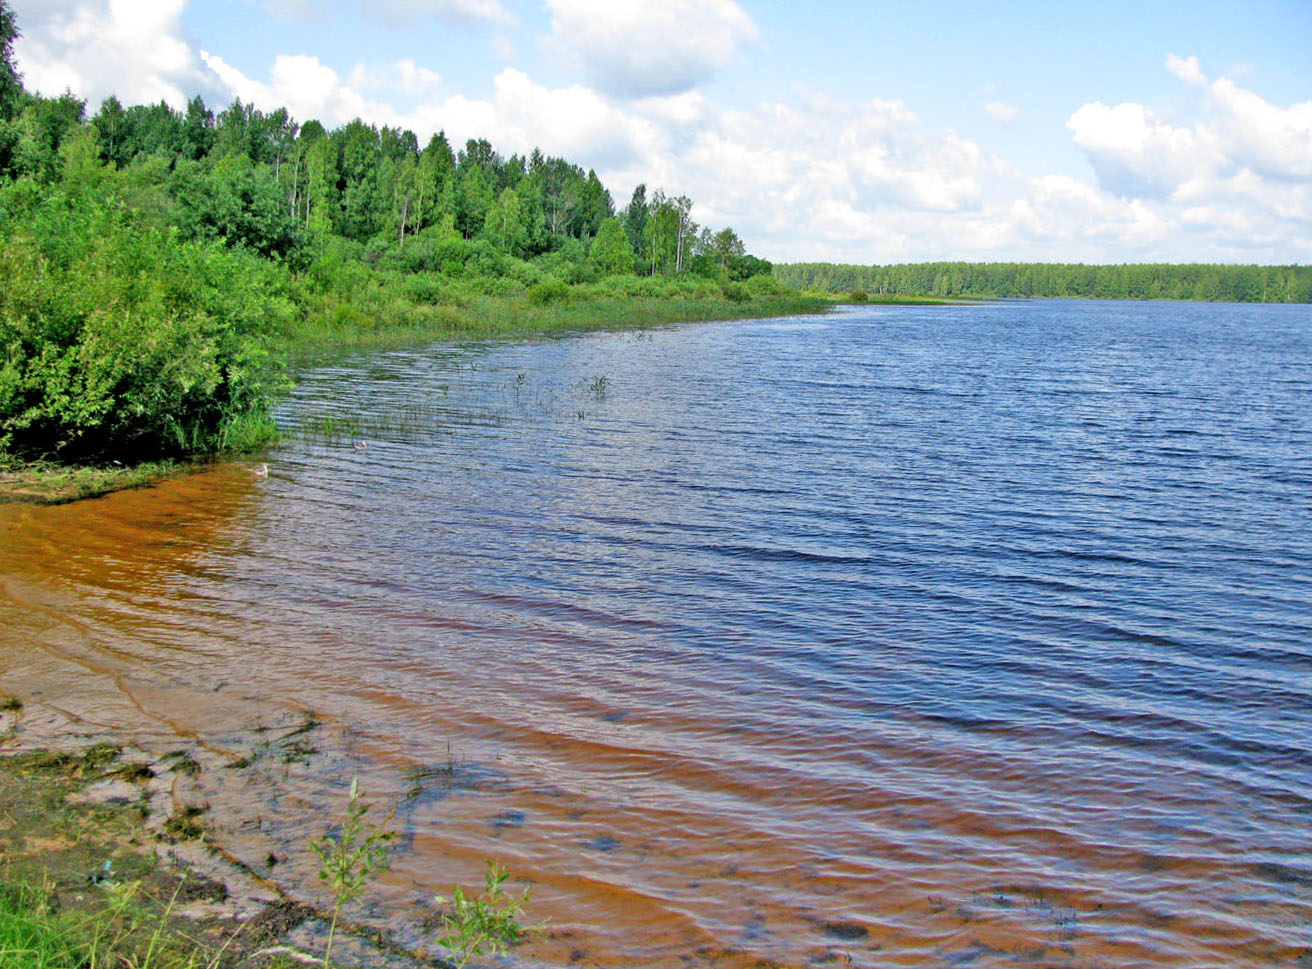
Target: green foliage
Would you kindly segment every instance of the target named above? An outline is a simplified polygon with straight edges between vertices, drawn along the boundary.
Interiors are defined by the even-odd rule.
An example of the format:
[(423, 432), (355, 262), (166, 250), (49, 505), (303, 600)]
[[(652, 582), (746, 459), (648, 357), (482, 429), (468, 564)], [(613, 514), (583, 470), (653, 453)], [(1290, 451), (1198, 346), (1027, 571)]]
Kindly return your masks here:
[(632, 247), (618, 218), (608, 218), (602, 222), (589, 254), (589, 262), (600, 276), (631, 275), (633, 271), (634, 257)]
[(335, 837), (329, 834), (310, 843), (321, 863), (317, 876), (327, 883), (334, 897), (334, 908), (324, 961), (326, 967), (330, 966), (335, 931), (342, 907), (363, 894), (372, 876), (388, 867), (395, 833), (384, 830), (392, 815), (375, 827), (366, 819), (371, 806), (365, 802), (359, 789), (358, 778), (352, 778), (346, 814)]
[(181, 163), (175, 176), (174, 192), (178, 205), (176, 220), (183, 239), (220, 241), (234, 247), (246, 248), (265, 256), (299, 262), (298, 256), (307, 239), (283, 202), (280, 188), (272, 170), (266, 166), (253, 167), (243, 156), (223, 158), (211, 166), (204, 163)]
[(21, 79), (13, 60), (13, 43), (20, 35), (15, 18), (7, 0), (0, 0), (0, 121), (8, 121), (23, 94)]
[(731, 281), (727, 281), (722, 284), (721, 288), (725, 298), (733, 302), (744, 302), (751, 299), (751, 294), (743, 284)]
[(438, 895), (434, 901), (440, 905), (451, 905), (441, 913), (442, 932), (438, 939), (439, 943), (451, 953), (457, 969), (462, 969), (473, 956), (505, 954), (509, 946), (519, 941), (525, 934), (538, 931), (538, 926), (522, 926), (519, 921), (530, 898), (531, 889), (527, 887), (517, 899), (506, 891), (504, 886), (509, 876), (506, 870), (492, 861), (488, 861), (483, 890), (478, 895), (466, 895), (461, 887), (456, 887), (450, 900)]
[(123, 460), (209, 449), (224, 441), (231, 423), (266, 419), (270, 398), (286, 385), (266, 335), (289, 310), (267, 268), (257, 259), (203, 245), (179, 244), (170, 231), (145, 223), (128, 210), (56, 189), (46, 192), (23, 181), (0, 191), (0, 210), (9, 214), (0, 227), (0, 450), (24, 456), (84, 460), (110, 457)]
[(558, 302), (567, 301), (571, 295), (570, 286), (563, 281), (554, 277), (549, 277), (542, 282), (533, 286), (527, 291), (526, 298), (531, 305), (545, 305)]

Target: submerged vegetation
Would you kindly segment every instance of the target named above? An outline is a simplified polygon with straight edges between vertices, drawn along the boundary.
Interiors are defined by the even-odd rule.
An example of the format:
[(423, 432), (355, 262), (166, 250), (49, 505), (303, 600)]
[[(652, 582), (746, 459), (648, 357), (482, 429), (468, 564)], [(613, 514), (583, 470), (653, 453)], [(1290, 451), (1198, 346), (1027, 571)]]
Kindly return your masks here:
[[(391, 813), (375, 824), (366, 819), (371, 809), (354, 781), (345, 812), (324, 836), (311, 841), (305, 851), (319, 856), (321, 877), (331, 898), (326, 910), (284, 895), (271, 902), (240, 862), (197, 868), (194, 853), (178, 857), (157, 848), (194, 840), (215, 857), (228, 857), (213, 838), (205, 811), (173, 804), (171, 776), (179, 771), (176, 755), (144, 763), (141, 751), (127, 752), (111, 744), (97, 744), (78, 753), (32, 751), (0, 757), (0, 943), (0, 969), (88, 969), (126, 965), (144, 969), (285, 969), (304, 964), (334, 966), (335, 941), (344, 938), (342, 908), (372, 889), (374, 876), (385, 869), (397, 835), (390, 829)], [(360, 922), (350, 922), (347, 964), (465, 965), (476, 956), (500, 954), (540, 929), (520, 922), (531, 891), (510, 894), (506, 869), (489, 859), (482, 892), (468, 893), (456, 886), (452, 899), (435, 897), (424, 935), (445, 952), (449, 961), (401, 948), (384, 932)], [(22, 709), (19, 700), (0, 694), (0, 712)], [(151, 812), (160, 804), (173, 813), (161, 825)], [(168, 822), (184, 816), (188, 830)]]
[(335, 352), (446, 338), (475, 338), (793, 312), (823, 305), (788, 291), (771, 276), (771, 264), (748, 254), (734, 230), (701, 228), (692, 220), (692, 200), (639, 186), (621, 210), (593, 171), (538, 151), (504, 158), (486, 140), (472, 139), (456, 151), (439, 131), (422, 148), (415, 133), (356, 120), (331, 132), (314, 119), (299, 124), (283, 108), (267, 113), (238, 101), (216, 114), (197, 96), (180, 112), (166, 104), (125, 106), (110, 96), (93, 112), (71, 93), (52, 98), (26, 93), (12, 61), (15, 17), (0, 0), (0, 463), (125, 464), (262, 445), (274, 438), (271, 405), (289, 386), (293, 367)]
[(908, 297), (968, 298), (1023, 298), (1027, 297), (1188, 300), (1299, 303), (1312, 302), (1312, 266), (1127, 264), (1121, 265), (940, 262), (879, 266), (814, 263), (781, 264), (774, 267), (774, 276), (786, 286), (827, 293), (867, 293), (871, 302)]

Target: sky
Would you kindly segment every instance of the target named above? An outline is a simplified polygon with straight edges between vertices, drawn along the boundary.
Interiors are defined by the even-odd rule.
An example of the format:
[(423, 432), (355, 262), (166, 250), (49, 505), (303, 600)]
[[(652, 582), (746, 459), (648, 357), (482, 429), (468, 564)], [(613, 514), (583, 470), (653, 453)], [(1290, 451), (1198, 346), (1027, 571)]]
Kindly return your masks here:
[(622, 208), (638, 183), (693, 199), (693, 219), (713, 229), (733, 226), (753, 253), (775, 261), (828, 261), (875, 264), (946, 259), (979, 261), (1312, 263), (1312, 0), (1102, 0), (1092, 3), (846, 0), (811, 4), (766, 0), (8, 0), (22, 32), (14, 52), (28, 90), (84, 97), (90, 114), (111, 93), (127, 104), (166, 101), (179, 108), (195, 93), (216, 109), (237, 98), (332, 127), (355, 119), (413, 129), (422, 141), (442, 129), (455, 146), (481, 136), (506, 155), (540, 149), (596, 171)]

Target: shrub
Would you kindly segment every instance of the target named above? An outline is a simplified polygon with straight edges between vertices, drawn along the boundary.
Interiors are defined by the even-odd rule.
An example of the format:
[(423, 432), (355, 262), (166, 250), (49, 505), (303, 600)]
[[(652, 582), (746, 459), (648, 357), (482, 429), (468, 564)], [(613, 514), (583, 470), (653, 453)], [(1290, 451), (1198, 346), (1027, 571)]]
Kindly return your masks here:
[(570, 286), (563, 281), (554, 277), (549, 277), (542, 282), (528, 289), (526, 296), (528, 302), (534, 305), (546, 305), (551, 303), (567, 301), (571, 296)]
[(788, 292), (788, 288), (772, 275), (757, 275), (750, 278), (743, 284), (752, 295), (757, 298), (769, 296), (780, 296)]
[[(283, 269), (254, 256), (203, 243), (180, 244), (172, 234), (111, 205), (56, 193), (17, 204), (0, 230), (0, 448), (28, 458), (47, 456), (64, 460), (141, 459), (216, 448), (228, 439), (227, 426), (239, 422), (243, 440), (250, 437), (250, 426), (267, 422), (270, 397), (285, 388), (286, 379), (271, 353), (271, 334), (296, 314)], [(0, 211), (16, 200), (6, 188)]]

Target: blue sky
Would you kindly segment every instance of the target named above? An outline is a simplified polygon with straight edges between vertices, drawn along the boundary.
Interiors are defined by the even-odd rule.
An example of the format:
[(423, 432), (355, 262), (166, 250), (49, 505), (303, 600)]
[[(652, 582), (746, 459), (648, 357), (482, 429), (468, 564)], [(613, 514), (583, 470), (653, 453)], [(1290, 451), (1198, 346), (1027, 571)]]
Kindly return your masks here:
[(776, 260), (823, 259), (869, 263), (943, 258), (1138, 261), (1312, 262), (1312, 4), (1287, 0), (1240, 3), (1105, 0), (1097, 4), (921, 2), (795, 4), (773, 0), (158, 0), (10, 0), (25, 35), (15, 50), (29, 86), (51, 94), (68, 87), (95, 105), (111, 91), (126, 101), (178, 100), (197, 90), (216, 106), (237, 96), (335, 125), (354, 117), (464, 138), (483, 135), (506, 153), (540, 147), (597, 170), (621, 205), (637, 182), (693, 197), (696, 220), (738, 228), (751, 250)]

